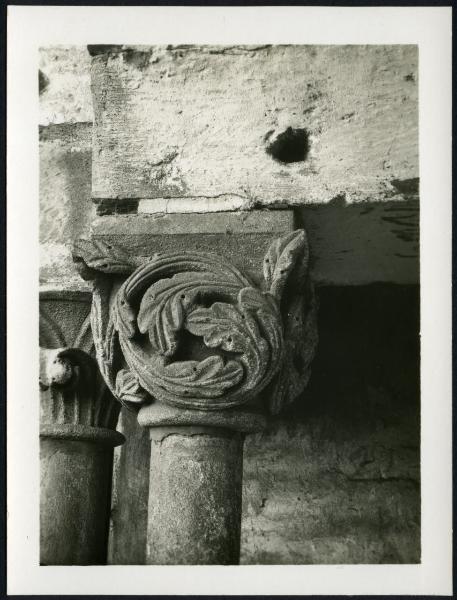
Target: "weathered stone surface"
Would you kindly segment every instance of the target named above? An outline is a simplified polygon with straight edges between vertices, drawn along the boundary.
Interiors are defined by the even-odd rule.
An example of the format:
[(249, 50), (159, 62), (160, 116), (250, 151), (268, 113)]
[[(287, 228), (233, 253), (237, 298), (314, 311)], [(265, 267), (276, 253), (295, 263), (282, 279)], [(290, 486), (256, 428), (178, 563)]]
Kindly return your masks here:
[(112, 447), (101, 445), (92, 441), (80, 441), (65, 439), (54, 439), (46, 437), (40, 440), (41, 485), (40, 494), (40, 565), (74, 565), (105, 564), (108, 530), (110, 482), (112, 459)]
[(89, 319), (92, 295), (89, 291), (47, 290), (40, 290), (40, 316), (39, 345), (43, 348), (56, 349), (66, 347), (78, 347), (88, 352), (92, 351), (93, 343)]
[[(295, 209), (296, 227), (305, 226), (310, 240), (312, 277), (316, 284), (357, 285), (381, 281), (400, 283), (417, 283), (419, 279), (419, 214), (418, 179), (395, 181), (384, 202), (367, 202), (347, 204), (343, 196), (337, 197), (327, 205), (311, 205)], [(42, 128), (40, 148), (40, 282), (45, 285), (70, 284), (75, 287), (87, 287), (77, 275), (72, 264), (69, 243), (78, 237), (87, 235), (95, 210), (90, 198), (91, 174), (91, 124)], [(267, 250), (269, 230), (280, 233), (287, 230), (287, 221), (293, 214), (286, 210), (273, 212), (274, 217), (264, 217), (268, 212), (215, 213), (210, 225), (205, 214), (162, 214), (137, 216), (121, 215), (98, 217), (93, 224), (94, 233), (115, 244), (125, 242), (125, 231), (132, 233), (128, 246), (142, 254), (158, 251), (166, 252), (177, 248), (214, 251), (222, 249), (230, 261), (236, 264), (237, 256), (243, 255), (247, 269), (253, 270), (257, 259)], [(217, 237), (202, 238), (199, 234), (217, 226), (219, 218), (219, 233), (226, 233), (223, 244)], [(185, 213), (203, 208), (184, 199), (177, 208)], [(250, 231), (259, 234), (249, 239), (243, 236)], [(227, 205), (217, 204), (211, 207), (220, 210)], [(130, 210), (137, 210), (137, 204)]]
[[(98, 364), (107, 386), (121, 403), (129, 407), (153, 403), (153, 407), (140, 410), (141, 422), (150, 428), (151, 449), (146, 560), (148, 564), (237, 564), (239, 560), (241, 511), (242, 449), (243, 440), (239, 430), (257, 430), (259, 422), (255, 415), (240, 415), (231, 409), (262, 397), (266, 409), (275, 415), (300, 394), (309, 380), (309, 368), (317, 341), (314, 292), (308, 273), (309, 251), (304, 230), (290, 231), (271, 242), (262, 263), (264, 283), (258, 288), (235, 267), (215, 253), (187, 252), (151, 255), (142, 263), (123, 248), (95, 239), (77, 241), (72, 254), (82, 276), (94, 280), (91, 321)], [(178, 419), (154, 411), (154, 403), (158, 401), (184, 411), (189, 425)], [(209, 423), (202, 422), (201, 411), (213, 411), (220, 417)]]
[(211, 428), (220, 428), (247, 433), (251, 433), (265, 429), (267, 422), (267, 418), (262, 412), (238, 408), (232, 410), (212, 412), (196, 410), (188, 410), (174, 407), (158, 402), (143, 407), (138, 414), (138, 422), (142, 427), (158, 428), (190, 426), (195, 426)]
[(241, 508), (242, 458), (242, 438), (239, 433), (227, 432), (222, 429), (209, 435), (192, 433), (192, 428), (182, 427), (182, 434), (174, 433), (157, 440), (151, 440), (150, 487), (148, 525), (148, 539), (146, 557), (146, 564), (238, 564)]
[(85, 46), (55, 46), (39, 49), (40, 125), (68, 123), (92, 122), (93, 116), (92, 101), (90, 87), (90, 56)]
[[(243, 484), (243, 511), (240, 564), (311, 564), (410, 563), (420, 561), (420, 506), (419, 447), (417, 437), (412, 431), (417, 425), (417, 416), (413, 413), (394, 420), (382, 406), (385, 399), (381, 391), (374, 389), (361, 400), (372, 406), (373, 418), (359, 417), (364, 424), (355, 426), (337, 419), (320, 417), (303, 422), (294, 417), (282, 420), (265, 433), (247, 437), (245, 442)], [(141, 445), (138, 440), (141, 427), (133, 427), (136, 439), (115, 450), (121, 455), (130, 450), (129, 459), (130, 469), (120, 469), (123, 475), (115, 507), (115, 519), (110, 541), (113, 551), (109, 564), (145, 564), (145, 558), (147, 511), (141, 508), (146, 499), (149, 472), (142, 458), (149, 452), (149, 442), (142, 434)]]
[(405, 419), (394, 425), (381, 426), (366, 422), (361, 426), (342, 425), (330, 416), (318, 419), (312, 418), (305, 423), (282, 422), (271, 428), (268, 433), (248, 436), (245, 445), (241, 564), (278, 564), (409, 563), (420, 562), (420, 467), (417, 440)]
[(204, 214), (179, 214), (148, 216), (110, 216), (100, 217), (93, 221), (91, 228), (91, 238), (109, 244), (119, 246), (131, 257), (146, 257), (158, 253), (162, 254), (181, 251), (212, 252), (222, 255), (228, 262), (243, 270), (256, 284), (262, 280), (261, 265), (265, 254), (273, 238), (289, 232), (294, 228), (294, 216), (292, 211), (259, 211)]
[[(344, 166), (354, 152), (363, 151), (365, 157), (381, 157), (383, 145), (376, 146), (377, 134), (394, 148), (374, 184), (382, 187), (381, 195), (363, 191), (374, 182), (363, 160), (347, 172), (342, 186), (334, 191), (334, 177), (317, 201), (330, 202), (329, 206), (306, 206), (299, 209), (301, 225), (308, 231), (312, 253), (312, 276), (316, 283), (359, 285), (372, 282), (417, 283), (419, 275), (419, 213), (417, 168), (402, 168), (398, 156), (406, 156), (407, 147), (416, 148), (415, 126), (410, 128), (409, 120), (417, 109), (409, 109), (416, 93), (415, 67), (409, 70), (408, 65), (416, 61), (415, 48), (349, 47), (344, 50), (355, 57), (362, 70), (357, 72), (357, 77), (373, 78), (372, 85), (361, 87), (358, 96), (345, 96), (343, 104), (353, 101), (358, 108), (353, 116), (338, 120), (336, 111), (342, 104), (329, 105), (326, 94), (310, 103), (325, 121), (323, 128), (330, 137), (333, 126), (348, 128), (345, 153), (337, 164)], [(48, 86), (40, 98), (41, 109), (49, 115), (49, 101), (57, 103), (54, 113), (59, 114), (69, 111), (62, 123), (40, 128), (40, 281), (45, 285), (84, 286), (72, 268), (68, 242), (86, 233), (94, 211), (90, 201), (92, 149), (92, 114), (84, 110), (75, 114), (67, 91), (63, 96), (59, 90)], [(139, 201), (135, 199), (108, 200), (107, 211), (140, 211), (179, 212), (240, 209), (247, 206), (245, 198), (234, 195), (231, 184), (227, 194), (197, 198), (181, 197)], [(64, 82), (90, 100), (89, 75), (81, 76), (89, 58), (85, 48), (68, 48), (46, 49), (42, 52), (50, 79), (54, 68), (64, 77), (57, 88)], [(344, 67), (340, 74), (334, 74), (328, 84), (330, 91), (340, 94), (349, 86), (354, 90), (358, 78), (343, 77)], [(264, 77), (272, 61), (261, 57), (271, 49), (244, 51), (245, 58), (259, 54), (253, 61), (262, 66), (257, 76)], [(301, 63), (315, 70), (320, 60), (323, 69), (329, 56), (329, 48), (317, 48), (324, 58), (312, 57), (312, 48), (301, 48), (312, 58)], [(232, 59), (241, 60), (233, 49), (203, 54), (200, 61), (222, 60), (225, 52)], [(289, 181), (288, 169), (296, 169), (300, 163), (279, 166), (270, 155), (269, 162), (285, 172), (281, 180)], [(195, 50), (178, 49), (164, 54), (182, 53), (180, 68), (185, 69), (186, 56), (196, 56)], [(356, 197), (367, 202), (352, 203), (353, 196), (345, 188), (348, 181), (358, 186)], [(260, 182), (265, 180), (258, 173), (269, 173), (253, 165), (251, 171)], [(250, 117), (251, 109), (237, 116), (234, 126)], [(372, 122), (381, 122), (387, 112), (387, 118), (374, 137)], [(232, 136), (219, 144), (221, 150), (238, 141)], [(170, 226), (165, 215), (156, 215), (163, 223), (163, 233)], [(324, 182), (325, 170), (309, 178)], [(242, 82), (244, 71), (240, 71), (230, 80)], [(335, 150), (344, 140), (339, 134), (335, 139)], [(222, 169), (230, 169), (231, 160), (223, 162)], [(154, 51), (144, 47), (138, 50), (147, 54)], [(55, 119), (42, 119), (43, 124), (54, 123)], [(295, 89), (299, 82), (291, 84), (288, 76), (286, 83)], [(286, 200), (294, 201), (296, 194), (292, 192)], [(287, 106), (288, 98), (286, 94), (281, 102)], [(155, 230), (151, 220), (143, 222)], [(240, 240), (233, 238), (232, 242), (235, 248)], [(389, 61), (389, 52), (398, 58)], [(390, 92), (396, 97), (395, 101), (389, 99)], [(192, 158), (193, 162), (204, 154)]]
[(122, 409), (117, 429), (126, 437), (125, 444), (114, 449), (113, 484), (108, 564), (146, 564), (148, 502), (150, 453), (150, 431), (157, 440), (162, 435), (165, 427), (169, 432), (178, 433), (183, 427), (193, 425), (193, 432), (196, 424), (209, 430), (229, 428), (236, 431), (245, 432), (262, 431), (266, 425), (266, 417), (259, 413), (246, 412), (241, 409), (222, 412), (208, 412), (178, 409), (157, 402), (143, 408), (138, 415), (124, 408)]
[(134, 412), (123, 408), (121, 412), (118, 424), (118, 431), (125, 436), (125, 443), (114, 449), (112, 492), (111, 497), (110, 528), (108, 547), (108, 564), (125, 564), (142, 565), (146, 563), (146, 549), (149, 481), (150, 449), (149, 429), (138, 425), (137, 416)]
[(419, 283), (419, 207), (417, 180), (401, 187), (408, 200), (399, 202), (395, 200), (376, 203), (358, 203), (349, 205), (341, 198), (324, 206), (308, 206), (289, 211), (269, 211), (231, 212), (207, 214), (178, 214), (103, 216), (95, 219), (92, 225), (92, 236), (109, 244), (119, 245), (133, 255), (147, 256), (153, 253), (186, 250), (219, 252), (231, 262), (243, 269), (255, 280), (260, 276), (257, 266), (267, 249), (272, 234), (286, 232), (289, 228), (304, 227), (309, 237), (311, 278), (318, 285), (361, 285), (374, 282)]
[[(73, 255), (83, 278), (94, 280), (91, 322), (97, 359), (105, 382), (112, 393), (122, 404), (136, 406), (156, 400), (181, 408), (219, 411), (246, 404), (262, 395), (267, 410), (276, 415), (301, 393), (309, 379), (311, 363), (317, 342), (315, 294), (309, 275), (309, 251), (305, 230), (295, 230), (271, 241), (262, 263), (264, 280), (259, 287), (217, 253), (181, 252), (153, 254), (142, 261), (122, 248), (96, 239), (76, 241)], [(113, 288), (114, 277), (127, 277), (117, 290)]]
[(92, 123), (76, 123), (40, 127), (39, 163), (40, 167), (40, 225), (39, 229), (40, 249), (40, 283), (51, 284), (63, 283), (81, 287), (81, 282), (73, 268), (69, 244), (73, 240), (87, 232), (95, 211), (91, 201), (92, 127)]
[[(57, 426), (57, 437), (65, 436), (65, 426), (78, 426), (73, 430), (77, 438), (84, 427), (107, 429), (114, 433), (119, 413), (119, 406), (109, 392), (99, 372), (95, 357), (95, 351), (90, 319), (92, 293), (69, 291), (40, 291), (40, 304), (39, 340), (40, 348), (40, 424), (46, 426), (46, 435), (52, 435), (52, 426)], [(72, 437), (72, 433), (68, 429), (66, 437)], [(113, 435), (113, 445), (119, 436)]]
[(419, 258), (419, 200), (417, 192), (418, 180), (396, 183), (403, 191), (405, 200), (399, 202), (395, 200), (376, 203), (365, 202), (346, 205), (343, 198), (337, 199), (325, 206), (313, 206), (303, 207), (297, 210), (297, 225), (305, 227), (309, 237), (311, 252), (311, 276), (316, 285), (362, 285), (383, 282), (399, 284), (418, 284), (420, 279)]
[(199, 204), (202, 199), (227, 197), (226, 211), (237, 198), (245, 209), (279, 202), (287, 204), (324, 203), (344, 194), (348, 202), (364, 200), (377, 201), (393, 195), (392, 181), (418, 178), (417, 47), (405, 45), (391, 46), (349, 46), (345, 46), (175, 47), (107, 48), (92, 58), (91, 72), (95, 115), (93, 197), (101, 199), (153, 199), (186, 198)]

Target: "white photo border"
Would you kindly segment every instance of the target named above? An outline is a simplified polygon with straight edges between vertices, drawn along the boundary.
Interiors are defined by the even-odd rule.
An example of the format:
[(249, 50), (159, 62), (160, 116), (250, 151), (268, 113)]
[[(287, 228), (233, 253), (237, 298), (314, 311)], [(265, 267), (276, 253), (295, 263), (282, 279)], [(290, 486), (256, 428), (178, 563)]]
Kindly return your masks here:
[[(452, 492), (451, 229), (451, 49), (452, 11), (450, 7), (143, 7), (9, 6), (7, 44), (7, 357), (7, 557), (7, 593), (13, 595), (24, 594), (157, 595), (170, 594), (277, 595), (344, 594), (359, 595), (452, 595)], [(422, 562), (418, 565), (332, 565), (163, 567), (159, 566), (39, 567), (38, 311), (38, 106), (38, 49), (42, 46), (112, 44), (173, 44), (196, 43), (221, 44), (418, 44), (419, 52), (421, 323), (421, 434)]]

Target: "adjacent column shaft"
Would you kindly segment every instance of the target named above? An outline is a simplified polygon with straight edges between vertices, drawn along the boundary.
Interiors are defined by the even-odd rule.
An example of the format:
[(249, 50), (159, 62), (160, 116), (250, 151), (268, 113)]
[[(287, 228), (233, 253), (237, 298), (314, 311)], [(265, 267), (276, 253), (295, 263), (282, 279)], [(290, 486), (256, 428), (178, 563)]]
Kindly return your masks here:
[(112, 446), (92, 442), (63, 439), (41, 438), (40, 444), (41, 481), (40, 500), (40, 565), (77, 565), (104, 564), (106, 560), (107, 538), (108, 533), (112, 461)]

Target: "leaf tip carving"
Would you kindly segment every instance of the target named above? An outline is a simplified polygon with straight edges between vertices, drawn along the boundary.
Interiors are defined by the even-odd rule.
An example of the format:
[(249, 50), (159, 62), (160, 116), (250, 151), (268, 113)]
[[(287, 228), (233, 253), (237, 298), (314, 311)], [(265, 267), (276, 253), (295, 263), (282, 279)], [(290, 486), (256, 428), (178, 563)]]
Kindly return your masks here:
[(139, 383), (137, 376), (133, 374), (130, 370), (122, 369), (117, 373), (115, 388), (116, 396), (121, 402), (121, 403), (130, 408), (128, 403), (139, 405), (145, 403), (148, 397), (147, 392), (143, 389)]
[(298, 284), (302, 284), (307, 271), (308, 263), (308, 246), (306, 233), (303, 229), (299, 229), (285, 235), (275, 240), (270, 246), (265, 256), (263, 264), (264, 278), (268, 289), (277, 299), (281, 298), (284, 287), (292, 271), (293, 271)]
[(129, 274), (136, 268), (136, 264), (131, 260), (126, 252), (121, 248), (98, 239), (97, 240), (80, 238), (73, 243), (72, 248), (72, 257), (78, 271), (83, 279), (94, 279), (97, 275), (96, 271), (109, 274)]

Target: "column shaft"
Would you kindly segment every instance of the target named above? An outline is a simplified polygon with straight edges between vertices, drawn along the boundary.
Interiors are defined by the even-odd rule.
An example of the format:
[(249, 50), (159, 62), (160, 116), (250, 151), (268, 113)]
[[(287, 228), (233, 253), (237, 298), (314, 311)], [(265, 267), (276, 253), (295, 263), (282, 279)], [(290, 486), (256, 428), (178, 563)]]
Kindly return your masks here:
[(147, 564), (238, 564), (240, 548), (243, 446), (243, 434), (229, 430), (213, 428), (180, 427), (151, 429), (151, 449), (147, 557)]

